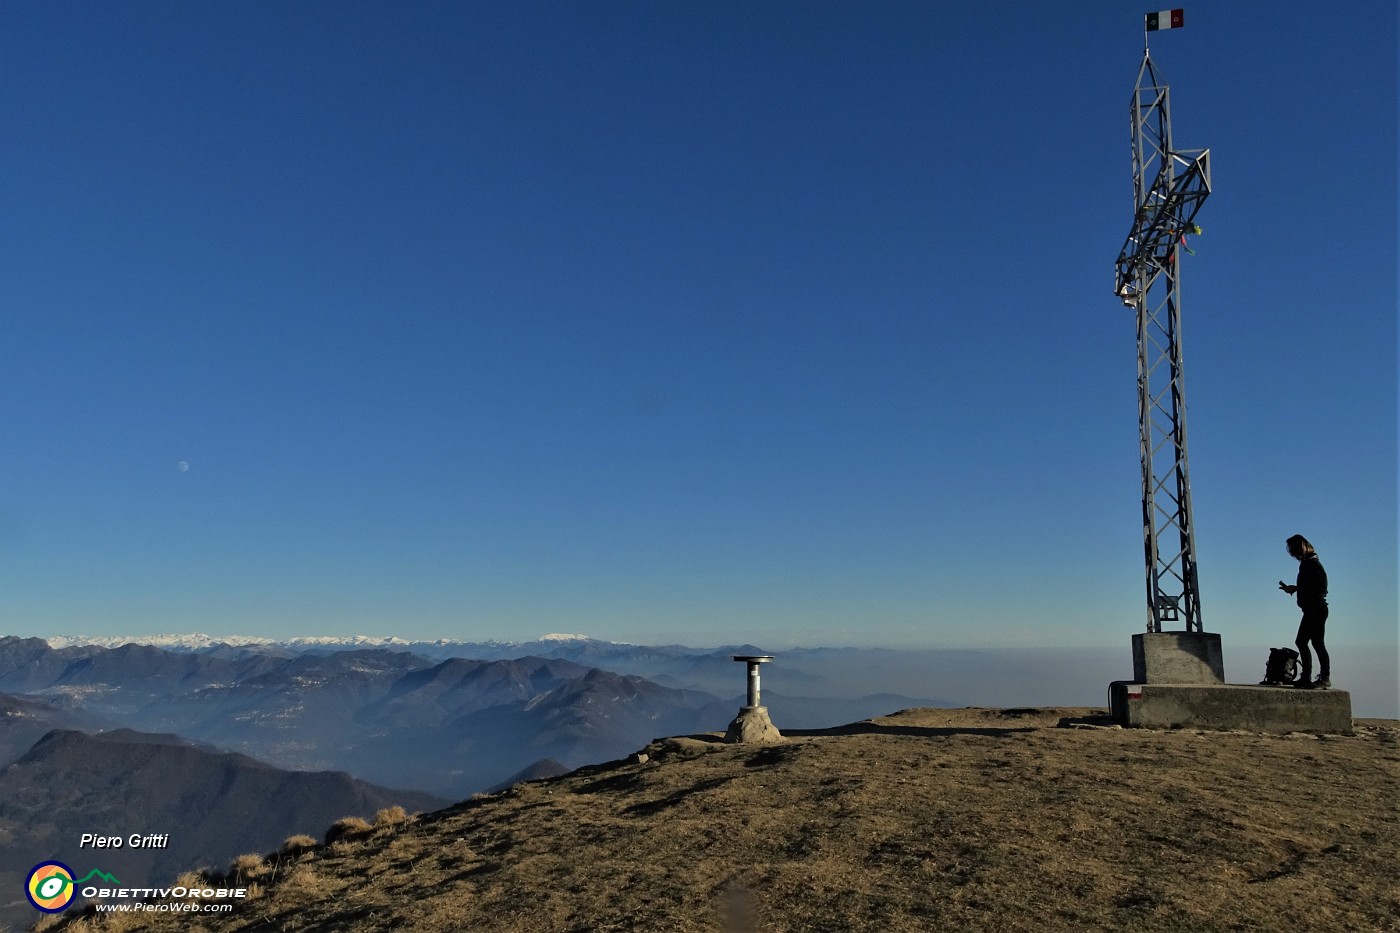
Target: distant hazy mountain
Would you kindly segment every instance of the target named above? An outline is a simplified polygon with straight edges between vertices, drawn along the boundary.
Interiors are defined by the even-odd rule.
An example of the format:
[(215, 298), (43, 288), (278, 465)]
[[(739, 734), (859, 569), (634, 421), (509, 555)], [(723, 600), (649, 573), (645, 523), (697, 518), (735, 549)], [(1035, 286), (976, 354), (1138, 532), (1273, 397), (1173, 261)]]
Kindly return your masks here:
[[(476, 790), (499, 783), (502, 775), (517, 772), (542, 758), (552, 758), (570, 768), (625, 756), (661, 736), (723, 730), (737, 708), (706, 693), (665, 688), (642, 678), (575, 666), (567, 662), (529, 658), (516, 661), (488, 662), (493, 677), (500, 668), (534, 670), (535, 694), (497, 703), (470, 702), (425, 728), (402, 727), (367, 742), (362, 750), (366, 778), (383, 780), (381, 768), (403, 768), (412, 763), (414, 784), (432, 790), (466, 787)], [(550, 680), (550, 670), (560, 671), (573, 675)]]
[[(583, 635), (547, 635), (531, 642), (411, 642), (393, 637), (316, 637), (312, 639), (219, 639), (204, 635), (150, 636), (183, 660), (163, 681), (190, 684), (202, 677), (208, 685), (199, 691), (144, 692), (143, 709), (133, 711), (129, 724), (156, 731), (176, 731), (298, 768), (359, 768), (352, 753), (360, 744), (399, 745), (406, 750), (374, 765), (401, 769), (396, 773), (371, 773), (374, 779), (425, 787), (439, 794), (473, 790), (465, 776), (477, 772), (476, 764), (437, 769), (431, 783), (411, 774), (406, 762), (426, 759), (426, 750), (412, 745), (437, 729), (495, 703), (520, 703), (592, 668), (644, 679), (689, 695), (707, 692), (710, 698), (679, 699), (678, 705), (704, 711), (689, 721), (674, 720), (679, 730), (721, 730), (741, 703), (746, 686), (745, 667), (731, 659), (737, 654), (764, 654), (762, 647), (745, 644), (707, 649), (671, 644), (656, 646), (608, 642)], [(779, 727), (812, 728), (884, 714), (903, 707), (959, 705), (947, 693), (926, 688), (977, 668), (977, 654), (840, 649), (799, 649), (783, 652), (763, 671), (764, 699)], [(98, 651), (69, 637), (50, 640), (64, 651)], [(129, 639), (105, 639), (114, 649), (143, 657)], [(616, 741), (650, 741), (642, 721), (632, 720), (636, 732)], [(570, 754), (570, 762), (598, 761), (601, 754), (585, 755), (580, 740)], [(85, 660), (81, 676), (112, 667), (98, 660)], [(390, 670), (406, 671), (392, 686), (381, 675)], [(492, 786), (509, 773), (499, 769), (485, 777)], [(49, 690), (62, 691), (78, 674), (71, 674)], [(471, 747), (488, 747), (491, 738), (480, 734)], [(489, 723), (458, 723), (455, 743), (464, 729)], [(534, 760), (512, 753), (507, 757), (523, 766)], [(533, 658), (527, 672), (517, 666), (525, 658)], [(0, 663), (0, 688), (7, 686)], [(721, 697), (720, 707), (705, 708)]]
[(19, 693), (50, 686), (60, 681), (69, 666), (95, 654), (101, 653), (106, 649), (93, 645), (77, 645), (53, 647), (44, 639), (7, 636), (0, 639), (0, 683), (6, 691)]
[[(300, 637), (281, 640), (242, 636), (220, 637), (196, 633), (90, 638), (75, 636), (53, 636), (46, 643), (55, 650), (92, 654), (98, 649), (121, 650), (136, 645), (234, 662), (246, 662), (252, 658), (287, 658), (310, 654), (328, 655), (350, 649), (375, 649), (405, 653), (434, 662), (454, 658), (488, 661), (517, 659), (525, 656), (571, 661), (579, 665), (644, 677), (669, 687), (725, 694), (744, 689), (745, 669), (732, 660), (733, 655), (765, 654), (762, 648), (749, 644), (700, 649), (683, 645), (645, 646), (594, 639), (582, 634), (550, 634), (533, 641), (522, 642), (412, 641), (390, 636)], [(808, 686), (820, 690), (822, 678), (792, 666), (781, 671), (790, 688)], [(0, 664), (0, 685), (5, 682)]]
[[(172, 881), (179, 872), (197, 864), (221, 865), (241, 854), (274, 851), (287, 836), (298, 833), (321, 834), (334, 821), (349, 814), (372, 818), (379, 809), (400, 804), (410, 811), (432, 811), (446, 802), (417, 792), (389, 790), (356, 780), (341, 772), (288, 772), (244, 756), (197, 747), (179, 737), (120, 730), (95, 735), (56, 729), (39, 740), (30, 751), (0, 773), (0, 890), (6, 891), (4, 909), (16, 930), (34, 918), (22, 895), (22, 878), (29, 867), (47, 859), (59, 859), (81, 873), (97, 867), (132, 886)], [(130, 835), (168, 834), (165, 848), (80, 849), (82, 833), (116, 836), (125, 842)]]
[[(212, 636), (202, 633), (177, 633), (133, 636), (85, 636), (67, 635), (51, 636), (45, 640), (50, 647), (57, 649), (91, 646), (113, 648), (132, 643), (162, 648), (173, 651), (203, 651), (218, 648), (245, 648), (270, 650), (289, 649), (296, 653), (317, 649), (341, 650), (349, 648), (386, 648), (433, 654), (445, 652), (452, 653), (465, 646), (510, 650), (532, 643), (490, 641), (477, 643), (445, 639), (426, 641), (415, 641), (392, 636), (301, 636), (284, 639), (275, 639), (253, 636)], [(574, 641), (594, 641), (585, 635), (556, 634), (542, 636), (537, 643), (562, 643)]]
[(26, 753), (40, 738), (56, 729), (68, 729), (94, 731), (110, 728), (112, 723), (82, 710), (65, 709), (42, 698), (29, 698), (0, 694), (0, 768), (8, 765)]
[[(128, 643), (112, 648), (70, 645), (54, 649), (39, 639), (0, 638), (0, 690), (15, 688), (141, 731), (173, 733), (289, 768), (344, 770), (369, 780), (460, 797), (494, 784), (543, 757), (554, 757), (570, 768), (627, 753), (668, 732), (723, 729), (734, 709), (719, 709), (713, 694), (672, 688), (556, 658), (520, 657), (490, 660), (454, 658), (439, 661), (404, 650), (369, 648), (330, 652), (320, 646), (287, 656), (281, 651), (172, 650)], [(554, 638), (532, 644), (547, 648), (579, 650), (580, 639)]]
[[(251, 657), (291, 657), (308, 653), (326, 654), (357, 646), (411, 653), (435, 662), (454, 657), (497, 661), (530, 656), (558, 659), (646, 678), (664, 686), (732, 696), (743, 693), (744, 669), (729, 659), (732, 654), (775, 653), (775, 662), (763, 669), (763, 686), (791, 697), (844, 700), (883, 693), (918, 699), (920, 705), (977, 706), (1093, 705), (1104, 703), (1107, 683), (1132, 675), (1128, 637), (1106, 633), (1104, 642), (1090, 646), (1032, 644), (1018, 639), (1001, 647), (976, 649), (911, 649), (823, 647), (762, 651), (752, 645), (697, 648), (681, 645), (642, 646), (598, 640), (579, 634), (557, 634), (526, 642), (414, 641), (393, 637), (297, 638), (284, 640), (200, 635), (166, 635), (95, 639), (73, 636), (20, 640), (59, 650), (69, 658), (132, 642), (235, 660)], [(1345, 669), (1356, 715), (1397, 716), (1396, 690), (1397, 666), (1393, 648), (1341, 643), (1333, 648), (1336, 669)], [(1228, 640), (1224, 647), (1228, 682), (1256, 683), (1262, 675), (1269, 646)], [(22, 693), (30, 690), (4, 678), (4, 659), (0, 656), (0, 689)], [(831, 719), (829, 724), (858, 717), (854, 710)]]
[[(458, 798), (490, 786), (546, 757), (572, 767), (624, 756), (661, 735), (723, 730), (743, 701), (747, 672), (732, 656), (765, 653), (754, 644), (701, 649), (678, 645), (640, 646), (601, 641), (580, 635), (553, 635), (528, 643), (430, 643), (356, 637), (343, 639), (241, 640), (161, 635), (165, 648), (114, 638), (115, 647), (76, 644), (76, 639), (0, 639), (0, 689), (38, 695), (48, 703), (142, 731), (173, 733), (288, 768), (344, 770), (364, 779)], [(909, 706), (951, 705), (938, 694), (892, 690), (844, 693), (832, 684), (851, 670), (875, 669), (901, 657), (895, 653), (786, 651), (764, 671), (764, 699), (779, 727), (812, 728), (876, 716)]]
[(506, 790), (517, 783), (528, 781), (542, 780), (563, 775), (569, 773), (574, 770), (551, 758), (545, 758), (535, 762), (513, 775), (487, 789), (487, 793), (494, 793)]

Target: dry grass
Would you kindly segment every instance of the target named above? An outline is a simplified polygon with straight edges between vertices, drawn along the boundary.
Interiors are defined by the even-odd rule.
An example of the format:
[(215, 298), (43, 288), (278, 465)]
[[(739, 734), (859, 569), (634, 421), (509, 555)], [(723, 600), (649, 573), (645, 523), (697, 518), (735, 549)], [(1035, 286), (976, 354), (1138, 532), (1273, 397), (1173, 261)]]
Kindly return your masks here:
[[(915, 710), (841, 730), (799, 735), (780, 747), (729, 747), (708, 736), (665, 740), (648, 747), (649, 761), (588, 769), (554, 780), (533, 783), (310, 852), (233, 915), (200, 918), (212, 932), (487, 931), (503, 933), (574, 933), (624, 930), (921, 933), (928, 930), (1115, 931), (1391, 930), (1400, 928), (1400, 895), (1393, 880), (1400, 857), (1400, 724), (1373, 722), (1351, 737), (1054, 728), (1060, 717), (1081, 711)], [(148, 915), (141, 930), (181, 930), (179, 918)]]
[(390, 826), (396, 826), (408, 822), (411, 818), (403, 806), (395, 806), (379, 810), (376, 814), (373, 826), (377, 829)]
[(226, 880), (240, 886), (269, 877), (272, 872), (272, 866), (264, 856), (255, 854), (245, 854), (234, 859), (226, 875)]
[(350, 839), (370, 833), (374, 827), (367, 821), (361, 817), (353, 816), (339, 819), (329, 827), (325, 834), (325, 845), (330, 846), (345, 839)]
[[(188, 871), (180, 874), (176, 879), (173, 886), (192, 890), (205, 888), (213, 881), (205, 871)], [(193, 899), (193, 896), (185, 899)]]
[(297, 856), (318, 846), (317, 840), (309, 835), (299, 834), (287, 838), (283, 843), (279, 851), (283, 856)]

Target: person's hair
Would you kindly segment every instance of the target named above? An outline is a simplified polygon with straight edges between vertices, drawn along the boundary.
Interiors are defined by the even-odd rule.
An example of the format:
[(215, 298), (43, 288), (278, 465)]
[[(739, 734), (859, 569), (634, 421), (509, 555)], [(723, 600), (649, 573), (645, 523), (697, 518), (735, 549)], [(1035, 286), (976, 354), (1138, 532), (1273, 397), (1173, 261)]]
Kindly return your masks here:
[(1313, 546), (1306, 538), (1298, 534), (1290, 536), (1286, 541), (1286, 547), (1290, 555), (1298, 559), (1313, 555), (1317, 552)]

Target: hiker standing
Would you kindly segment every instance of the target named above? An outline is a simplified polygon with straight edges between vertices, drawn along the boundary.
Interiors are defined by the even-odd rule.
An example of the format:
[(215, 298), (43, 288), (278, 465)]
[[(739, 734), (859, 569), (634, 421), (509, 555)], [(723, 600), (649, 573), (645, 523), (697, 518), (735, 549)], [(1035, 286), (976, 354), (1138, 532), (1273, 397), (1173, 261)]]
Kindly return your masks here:
[[(1324, 643), (1325, 627), (1329, 612), (1327, 601), (1327, 575), (1312, 544), (1301, 535), (1295, 534), (1287, 539), (1286, 546), (1289, 554), (1300, 563), (1295, 585), (1280, 583), (1280, 588), (1289, 594), (1295, 595), (1297, 604), (1303, 612), (1295, 643), (1300, 654), (1302, 665), (1302, 674), (1297, 687), (1326, 689), (1330, 687), (1330, 659)], [(1316, 650), (1320, 669), (1317, 681), (1310, 681), (1312, 660), (1309, 644)]]

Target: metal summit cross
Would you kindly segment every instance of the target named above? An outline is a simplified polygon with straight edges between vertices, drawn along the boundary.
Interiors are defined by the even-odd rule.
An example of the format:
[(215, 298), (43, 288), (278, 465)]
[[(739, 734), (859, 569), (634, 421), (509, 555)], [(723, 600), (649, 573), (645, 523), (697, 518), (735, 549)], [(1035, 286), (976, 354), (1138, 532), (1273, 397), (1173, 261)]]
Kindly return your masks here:
[[(1131, 107), (1134, 219), (1116, 263), (1115, 292), (1124, 305), (1135, 310), (1137, 319), (1138, 395), (1142, 484), (1143, 536), (1147, 575), (1148, 632), (1161, 632), (1164, 622), (1184, 623), (1186, 632), (1202, 632), (1187, 453), (1186, 411), (1180, 335), (1181, 307), (1181, 253), (1188, 234), (1200, 232), (1193, 220), (1211, 190), (1209, 150), (1176, 150), (1172, 145), (1169, 87), (1162, 81), (1145, 46)], [(1149, 14), (1148, 29), (1155, 29), (1152, 18), (1160, 14)], [(1169, 21), (1176, 27), (1182, 20), (1178, 14)]]
[[(1169, 89), (1156, 70), (1145, 43), (1143, 58), (1131, 104), (1134, 198), (1133, 222), (1116, 263), (1115, 293), (1136, 315), (1144, 549), (1147, 573), (1148, 627), (1132, 636), (1133, 679), (1109, 684), (1110, 709), (1116, 722), (1129, 727), (1233, 729), (1267, 733), (1352, 731), (1350, 697), (1345, 691), (1293, 690), (1225, 682), (1220, 635), (1202, 630), (1188, 467), (1181, 340), (1181, 253), (1187, 253), (1186, 236), (1200, 233), (1194, 219), (1211, 191), (1209, 150), (1177, 150), (1172, 141)], [(1184, 26), (1184, 11), (1178, 9), (1146, 14), (1144, 34)], [(1163, 631), (1163, 623), (1176, 623), (1182, 630)]]

